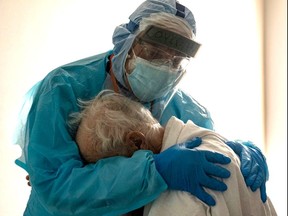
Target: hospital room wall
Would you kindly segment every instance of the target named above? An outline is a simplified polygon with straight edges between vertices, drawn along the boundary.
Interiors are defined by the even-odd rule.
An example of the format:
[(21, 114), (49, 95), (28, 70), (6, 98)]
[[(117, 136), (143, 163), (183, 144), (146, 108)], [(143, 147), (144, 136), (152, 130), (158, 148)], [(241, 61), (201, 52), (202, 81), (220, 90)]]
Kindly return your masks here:
[[(267, 185), (267, 190), (280, 216), (287, 215), (287, 75), (286, 49), (287, 43), (287, 21), (286, 0), (273, 1), (267, 0), (230, 0), (210, 1), (183, 0), (179, 2), (188, 6), (194, 13), (197, 24), (197, 39), (202, 45), (201, 49), (191, 64), (185, 80), (181, 83), (182, 87), (209, 109), (215, 122), (216, 129), (229, 138), (252, 139), (266, 154), (270, 170), (270, 179)], [(22, 97), (32, 84), (44, 77), (48, 72), (60, 65), (105, 51), (112, 48), (111, 36), (116, 25), (127, 21), (128, 16), (143, 0), (110, 1), (100, 1), (59, 0), (55, 1), (47, 0), (38, 1), (34, 0), (25, 1), (7, 0), (0, 0), (0, 92), (2, 100), (0, 111), (0, 215), (18, 216), (22, 215), (31, 189), (26, 185), (25, 172), (14, 165), (14, 160), (19, 154), (18, 149), (12, 145), (11, 139)]]
[(279, 210), (279, 216), (283, 216), (287, 215), (287, 0), (277, 0), (275, 1), (265, 0), (264, 11), (264, 64), (265, 108), (265, 139), (267, 158), (270, 170), (269, 190), (268, 191), (273, 199), (275, 207)]

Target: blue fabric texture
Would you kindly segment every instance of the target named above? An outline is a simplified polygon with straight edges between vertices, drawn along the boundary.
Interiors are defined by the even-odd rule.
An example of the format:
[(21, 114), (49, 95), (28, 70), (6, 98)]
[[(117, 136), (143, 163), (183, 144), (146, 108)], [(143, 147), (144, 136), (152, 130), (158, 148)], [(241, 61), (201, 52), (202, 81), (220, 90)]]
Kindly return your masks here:
[[(25, 140), (23, 146), (24, 157), (19, 158), (17, 163), (23, 164), (29, 174), (33, 190), (29, 199), (25, 215), (118, 215), (141, 206), (153, 200), (162, 192), (167, 189), (167, 185), (157, 171), (150, 151), (140, 151), (130, 159), (122, 157), (112, 158), (93, 165), (85, 166), (81, 160), (77, 146), (66, 125), (70, 113), (80, 111), (76, 100), (80, 98), (86, 100), (91, 99), (101, 91), (106, 75), (105, 68), (111, 51), (106, 53), (81, 60), (60, 67), (51, 72), (43, 79), (35, 93), (33, 102), (29, 113), (26, 127)], [(202, 126), (212, 126), (209, 114), (195, 101), (182, 92), (178, 90), (165, 111), (165, 115), (161, 121), (164, 125), (171, 114), (184, 120), (192, 119)], [(123, 196), (127, 197), (127, 189), (120, 190), (127, 183), (131, 192), (128, 199), (118, 199)], [(181, 100), (186, 100), (186, 106), (178, 105)], [(81, 185), (85, 185), (86, 190), (83, 191)], [(129, 182), (126, 181), (129, 175)]]
[[(110, 215), (120, 215), (142, 206), (155, 199), (161, 193), (167, 189), (167, 184), (157, 170), (152, 152), (148, 151), (137, 151), (131, 158), (115, 157), (102, 160), (94, 164), (84, 165), (73, 136), (67, 125), (67, 121), (71, 113), (79, 111), (77, 99), (88, 100), (96, 96), (110, 80), (106, 69), (109, 56), (114, 54), (112, 67), (119, 84), (125, 87), (123, 76), (123, 67), (126, 56), (134, 40), (137, 27), (141, 19), (152, 13), (163, 12), (181, 15), (196, 33), (195, 22), (192, 12), (184, 7), (179, 7), (175, 0), (147, 0), (140, 5), (130, 17), (130, 23), (120, 25), (115, 30), (113, 37), (114, 49), (105, 53), (97, 55), (64, 65), (52, 71), (40, 82), (35, 85), (28, 94), (29, 99), (25, 108), (30, 112), (24, 112), (24, 118), (25, 125), (18, 135), (17, 143), (21, 146), (24, 154), (15, 162), (29, 173), (32, 190), (24, 216), (31, 216), (39, 215), (44, 216), (54, 215), (58, 216), (75, 215), (79, 216)], [(189, 120), (202, 127), (213, 129), (213, 122), (207, 109), (201, 105), (193, 98), (179, 89), (173, 90), (162, 98), (157, 99), (154, 104), (148, 103), (144, 104), (164, 126), (171, 116), (175, 116), (185, 122)]]
[[(159, 196), (168, 186), (156, 168), (152, 151), (137, 151), (131, 158), (115, 157), (102, 160), (94, 164), (85, 165), (81, 157), (73, 136), (67, 125), (67, 121), (71, 113), (79, 111), (77, 99), (90, 100), (105, 88), (105, 83), (110, 82), (110, 78), (107, 72), (107, 64), (109, 56), (113, 53), (112, 65), (118, 84), (125, 88), (125, 83), (123, 79), (124, 67), (124, 61), (135, 37), (135, 32), (141, 19), (148, 16), (152, 13), (164, 12), (183, 17), (189, 24), (196, 34), (195, 22), (192, 12), (188, 9), (180, 5), (174, 0), (148, 0), (142, 3), (129, 18), (130, 22), (116, 27), (113, 36), (114, 49), (108, 52), (97, 55), (64, 65), (52, 71), (41, 81), (35, 85), (27, 95), (28, 99), (21, 119), (25, 124), (18, 134), (17, 142), (21, 147), (23, 152), (20, 158), (16, 160), (16, 164), (23, 168), (29, 173), (32, 189), (24, 216), (31, 216), (39, 215), (44, 216), (54, 215), (58, 216), (75, 215), (81, 216), (104, 215), (120, 215), (140, 207), (150, 202)], [(175, 116), (185, 122), (189, 120), (202, 127), (213, 129), (213, 122), (207, 109), (201, 105), (192, 97), (179, 89), (174, 89), (162, 98), (156, 99), (153, 104), (147, 103), (143, 105), (150, 109), (154, 117), (164, 126), (171, 116)], [(128, 189), (122, 185), (128, 185)]]
[[(91, 99), (103, 89), (103, 84), (106, 77), (106, 65), (109, 57), (113, 51), (90, 57), (59, 67), (48, 74), (37, 86), (37, 91), (33, 91), (33, 102), (27, 118), (26, 128), (22, 142), (23, 155), (15, 162), (28, 171), (33, 189), (24, 215), (62, 215), (119, 215), (143, 205), (153, 200), (162, 192), (167, 189), (167, 185), (156, 169), (151, 151), (140, 151), (134, 154), (132, 158), (117, 157), (103, 160), (96, 164), (85, 166), (82, 161), (76, 144), (67, 126), (66, 122), (70, 113), (80, 111), (77, 102), (78, 97), (84, 100)], [(209, 114), (203, 107), (179, 89), (169, 103), (160, 122), (164, 125), (172, 114), (183, 120), (191, 119), (201, 126), (207, 126), (211, 128), (213, 124)], [(129, 185), (130, 196), (127, 196), (127, 188), (123, 189), (123, 185)], [(80, 185), (85, 185), (85, 191)], [(124, 200), (119, 197), (126, 197)], [(126, 180), (129, 175), (129, 181)]]
[(114, 54), (113, 63), (113, 70), (118, 81), (125, 87), (125, 83), (123, 79), (124, 69), (124, 64), (127, 55), (129, 51), (136, 36), (136, 31), (140, 22), (142, 18), (150, 16), (150, 14), (155, 13), (164, 12), (175, 15), (180, 13), (183, 14), (181, 17), (185, 19), (190, 26), (196, 36), (196, 25), (194, 17), (191, 11), (187, 8), (183, 6), (181, 7), (177, 7), (177, 0), (147, 0), (142, 3), (129, 17), (130, 22), (122, 24), (116, 27), (114, 31), (113, 38), (114, 49), (113, 50)]

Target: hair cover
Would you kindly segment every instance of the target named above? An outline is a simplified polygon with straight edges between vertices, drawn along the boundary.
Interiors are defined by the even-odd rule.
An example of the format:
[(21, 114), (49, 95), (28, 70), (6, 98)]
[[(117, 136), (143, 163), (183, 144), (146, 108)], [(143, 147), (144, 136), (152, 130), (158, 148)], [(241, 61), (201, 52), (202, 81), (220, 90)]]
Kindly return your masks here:
[(114, 47), (113, 52), (114, 54), (112, 67), (116, 78), (123, 86), (126, 86), (123, 77), (126, 57), (132, 45), (134, 40), (137, 35), (138, 26), (143, 17), (149, 17), (153, 13), (166, 12), (183, 18), (188, 22), (195, 36), (196, 34), (196, 28), (194, 16), (190, 10), (184, 6), (180, 4), (175, 0), (147, 0), (141, 4), (129, 17), (130, 21), (129, 23), (119, 25), (115, 28), (113, 36), (113, 41)]

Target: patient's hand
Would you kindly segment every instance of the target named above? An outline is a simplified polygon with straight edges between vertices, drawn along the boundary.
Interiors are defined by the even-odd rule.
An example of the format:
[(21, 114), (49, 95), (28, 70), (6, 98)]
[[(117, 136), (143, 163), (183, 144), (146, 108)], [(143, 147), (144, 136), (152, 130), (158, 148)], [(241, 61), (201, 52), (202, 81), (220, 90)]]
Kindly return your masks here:
[(29, 174), (28, 176), (27, 174), (26, 179), (28, 181), (27, 184), (29, 186), (31, 186)]

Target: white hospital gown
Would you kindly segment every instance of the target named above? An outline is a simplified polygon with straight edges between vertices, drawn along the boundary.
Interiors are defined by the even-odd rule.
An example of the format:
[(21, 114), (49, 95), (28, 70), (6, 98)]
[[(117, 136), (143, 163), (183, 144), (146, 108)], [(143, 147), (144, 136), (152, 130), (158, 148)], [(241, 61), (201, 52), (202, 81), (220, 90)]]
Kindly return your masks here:
[(207, 189), (205, 189), (216, 201), (216, 206), (210, 207), (201, 201), (188, 193), (179, 191), (167, 191), (161, 194), (160, 197), (153, 202), (144, 207), (144, 216), (206, 216), (273, 216), (277, 215), (273, 206), (269, 198), (267, 198), (267, 201), (263, 204), (260, 198), (260, 191), (253, 192), (246, 185), (240, 170), (240, 162), (238, 157), (224, 142), (226, 139), (213, 131), (196, 126), (192, 121), (188, 121), (185, 125), (182, 121), (172, 117), (168, 122), (166, 126), (163, 141), (162, 151), (177, 143), (181, 143), (193, 137), (202, 137), (202, 144), (197, 149), (213, 151), (221, 153), (231, 158), (231, 163), (225, 166), (231, 173), (230, 178), (224, 180), (229, 189), (224, 192), (219, 192)]

